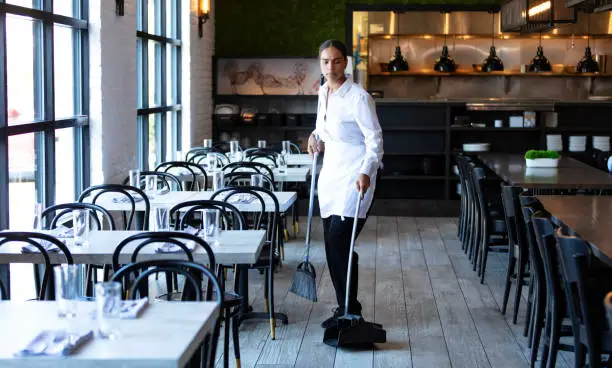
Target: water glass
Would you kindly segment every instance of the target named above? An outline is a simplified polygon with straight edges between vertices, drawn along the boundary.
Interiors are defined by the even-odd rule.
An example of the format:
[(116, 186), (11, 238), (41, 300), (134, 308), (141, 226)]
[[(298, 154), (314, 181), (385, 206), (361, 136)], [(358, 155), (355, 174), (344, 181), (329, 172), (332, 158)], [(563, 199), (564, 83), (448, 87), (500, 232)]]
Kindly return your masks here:
[(239, 162), (243, 159), (242, 158), (241, 150), (239, 145), (239, 141), (235, 140), (234, 141), (230, 141), (230, 152), (229, 157), (231, 162)]
[(206, 148), (212, 148), (213, 142), (213, 140), (211, 139), (203, 139), (203, 147)]
[(89, 219), (90, 215), (88, 209), (77, 209), (72, 211), (73, 227), (73, 233), (74, 245), (79, 246), (84, 246), (88, 245), (89, 229)]
[(154, 231), (170, 231), (170, 210), (166, 207), (155, 207), (154, 210)]
[(204, 234), (204, 240), (211, 245), (217, 245), (220, 232), (220, 211), (215, 209), (204, 209), (203, 212)]
[(157, 189), (157, 179), (158, 179), (156, 175), (147, 175), (146, 178), (146, 191), (150, 193), (154, 193)]
[(42, 230), (42, 210), (43, 208), (42, 203), (35, 203), (34, 206), (34, 219), (33, 228), (35, 231), (40, 230)]
[(184, 161), (183, 155), (182, 151), (178, 151), (177, 149), (175, 156), (175, 161)]
[(134, 170), (129, 170), (129, 184), (130, 186), (140, 188), (140, 179), (141, 175), (140, 170), (136, 169), (132, 169)]
[(257, 145), (258, 148), (266, 148), (267, 144), (266, 140), (258, 140)]
[(282, 142), (282, 153), (286, 155), (292, 154), (291, 153), (291, 142), (287, 140), (283, 141)]
[(209, 172), (211, 172), (216, 171), (217, 167), (217, 157), (215, 153), (207, 153), (206, 160), (206, 166)]
[(76, 318), (77, 310), (77, 301), (79, 297), (78, 287), (79, 283), (79, 265), (71, 265), (65, 264), (54, 267), (55, 283), (55, 297), (57, 308), (57, 314), (59, 318), (68, 318), (72, 320)]
[(282, 153), (277, 156), (277, 166), (279, 174), (285, 174), (287, 170), (286, 155), (285, 153)]
[(224, 182), (224, 175), (223, 171), (216, 171), (212, 173), (212, 191), (216, 191), (225, 187)]
[(118, 338), (120, 332), (119, 328), (121, 305), (121, 293), (122, 291), (120, 282), (98, 282), (95, 287), (96, 300), (97, 334), (100, 338), (114, 340)]
[(252, 174), (251, 177), (250, 181), (250, 185), (256, 187), (264, 187), (264, 179), (263, 174)]

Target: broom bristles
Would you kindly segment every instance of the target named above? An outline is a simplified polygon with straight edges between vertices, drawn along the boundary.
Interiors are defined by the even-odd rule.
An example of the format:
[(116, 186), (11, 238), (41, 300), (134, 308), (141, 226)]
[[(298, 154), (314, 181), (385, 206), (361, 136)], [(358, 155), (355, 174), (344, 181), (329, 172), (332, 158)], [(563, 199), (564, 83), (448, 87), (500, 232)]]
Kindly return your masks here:
[(316, 277), (314, 272), (314, 268), (312, 265), (303, 263), (299, 265), (294, 277), (291, 287), (289, 291), (299, 296), (312, 301), (317, 302)]

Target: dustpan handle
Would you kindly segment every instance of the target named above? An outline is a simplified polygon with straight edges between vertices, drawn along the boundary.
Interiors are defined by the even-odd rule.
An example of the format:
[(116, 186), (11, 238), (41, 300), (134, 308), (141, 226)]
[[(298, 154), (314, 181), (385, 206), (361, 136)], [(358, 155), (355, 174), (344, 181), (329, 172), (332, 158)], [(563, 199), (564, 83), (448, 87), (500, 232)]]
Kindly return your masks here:
[(312, 220), (313, 214), (314, 200), (316, 181), (317, 161), (319, 153), (318, 151), (315, 151), (313, 157), (311, 173), (310, 193), (309, 200), (309, 205), (307, 222), (306, 241), (306, 251), (305, 262), (309, 262), (310, 238)]
[(349, 301), (349, 296), (351, 281), (352, 271), (353, 254), (356, 237), (358, 219), (359, 211), (360, 206), (362, 197), (365, 193), (358, 192), (355, 212), (353, 225), (352, 230), (351, 240), (349, 256), (346, 287), (345, 300), (345, 309), (344, 311), (345, 315), (348, 315)]

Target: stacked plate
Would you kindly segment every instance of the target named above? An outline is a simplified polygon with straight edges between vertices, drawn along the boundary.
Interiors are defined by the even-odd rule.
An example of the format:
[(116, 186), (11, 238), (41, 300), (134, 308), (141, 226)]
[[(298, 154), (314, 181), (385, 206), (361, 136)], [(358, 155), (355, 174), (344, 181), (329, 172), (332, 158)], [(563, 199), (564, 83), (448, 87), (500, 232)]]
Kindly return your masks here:
[(582, 152), (586, 150), (586, 136), (570, 136), (569, 139), (569, 151), (572, 152)]
[(560, 135), (548, 135), (546, 136), (547, 142), (547, 150), (556, 151), (563, 151), (563, 147), (562, 136)]
[(467, 143), (463, 144), (463, 151), (466, 152), (484, 152), (489, 151), (490, 145), (489, 143)]
[(608, 136), (593, 136), (593, 148), (596, 149), (606, 152), (610, 152), (610, 137)]

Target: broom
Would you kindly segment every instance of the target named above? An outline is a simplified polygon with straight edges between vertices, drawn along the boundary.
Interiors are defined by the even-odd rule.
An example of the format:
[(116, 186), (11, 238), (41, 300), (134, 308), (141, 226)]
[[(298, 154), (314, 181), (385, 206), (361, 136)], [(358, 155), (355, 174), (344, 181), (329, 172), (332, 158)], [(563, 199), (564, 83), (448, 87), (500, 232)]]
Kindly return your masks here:
[(314, 152), (311, 174), (311, 179), (309, 203), (306, 237), (306, 254), (303, 262), (298, 265), (292, 284), (289, 291), (297, 295), (315, 302), (317, 301), (316, 280), (316, 274), (314, 266), (309, 262), (310, 236), (313, 212), (316, 175), (318, 152)]

